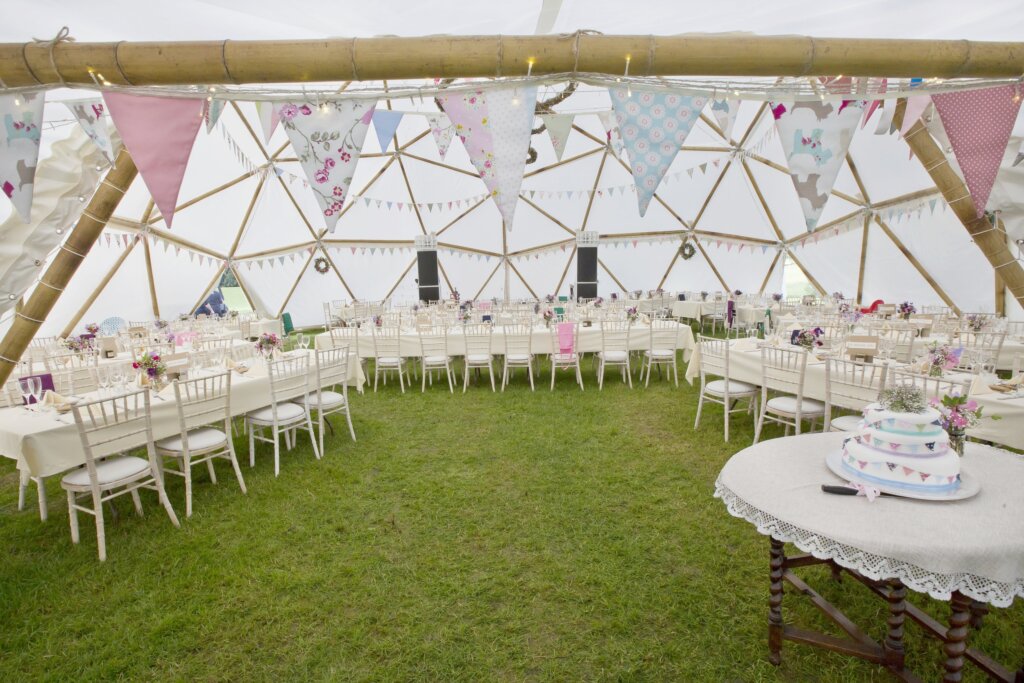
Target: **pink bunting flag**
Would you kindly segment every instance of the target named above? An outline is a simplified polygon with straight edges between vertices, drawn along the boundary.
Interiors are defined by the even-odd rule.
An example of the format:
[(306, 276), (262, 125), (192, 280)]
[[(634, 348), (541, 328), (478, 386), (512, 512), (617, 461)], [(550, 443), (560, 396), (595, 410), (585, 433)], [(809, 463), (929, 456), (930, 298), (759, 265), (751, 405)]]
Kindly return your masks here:
[(171, 227), (182, 180), (196, 136), (203, 121), (205, 100), (199, 99), (167, 98), (107, 92), (104, 96), (108, 111), (167, 226)]
[(935, 105), (975, 205), (976, 213), (979, 217), (983, 214), (1020, 107), (1019, 85), (1007, 85), (993, 88), (936, 94), (931, 97)]
[(44, 92), (27, 93), (0, 96), (0, 119), (2, 123), (0, 130), (0, 188), (11, 201), (24, 222), (29, 222), (34, 188), (34, 178), (39, 154), (44, 106)]
[(279, 110), (278, 106), (274, 102), (255, 101), (257, 111), (264, 137), (264, 143), (269, 143), (280, 121)]
[(926, 110), (931, 101), (931, 95), (914, 95), (907, 98), (903, 121), (900, 130), (900, 136), (905, 137), (910, 128), (919, 120)]

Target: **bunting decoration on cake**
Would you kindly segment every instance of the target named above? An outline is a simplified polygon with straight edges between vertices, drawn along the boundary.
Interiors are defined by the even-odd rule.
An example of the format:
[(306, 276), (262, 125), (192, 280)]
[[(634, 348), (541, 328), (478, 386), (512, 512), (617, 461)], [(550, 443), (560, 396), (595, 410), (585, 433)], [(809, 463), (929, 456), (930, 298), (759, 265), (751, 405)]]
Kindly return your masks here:
[(468, 91), (443, 94), (439, 96), (442, 107), (450, 119), (472, 162), (491, 194), (502, 216), (506, 229), (511, 230), (529, 148), (536, 103), (537, 88), (519, 86), (483, 91)]
[(206, 129), (207, 133), (211, 132), (216, 125), (227, 103), (223, 100), (212, 99), (207, 101), (204, 116), (206, 123)]
[(255, 101), (258, 117), (260, 121), (265, 143), (269, 143), (280, 121), (279, 112), (279, 108), (275, 103), (268, 101)]
[(705, 97), (694, 97), (661, 92), (635, 91), (623, 86), (615, 86), (608, 89), (616, 116), (616, 121), (628, 155), (636, 189), (640, 217), (644, 216), (649, 204), (662, 180), (699, 117), (700, 113), (707, 101)]
[(387, 110), (375, 110), (372, 119), (380, 147), (382, 152), (386, 152), (390, 143), (394, 137), (398, 127), (403, 117), (403, 113)]
[(24, 222), (29, 222), (33, 195), (35, 173), (39, 154), (45, 95), (40, 91), (9, 95), (0, 95), (0, 117), (4, 126), (0, 130), (0, 188), (11, 201)]
[(715, 119), (724, 136), (727, 140), (731, 138), (731, 134), (736, 120), (741, 101), (737, 99), (717, 99), (712, 101), (711, 108), (711, 112)]
[(454, 127), (450, 120), (442, 113), (433, 113), (425, 115), (440, 156), (442, 160), (446, 157), (454, 132)]
[(769, 103), (787, 160), (788, 168), (800, 201), (808, 232), (813, 230), (819, 219), (847, 154), (855, 129), (862, 116), (865, 102), (856, 100), (797, 102), (793, 104)]
[(375, 109), (375, 103), (352, 100), (323, 101), (318, 105), (307, 102), (285, 102), (279, 108), (280, 119), (322, 211), (328, 232), (334, 231), (347, 195)]
[(114, 162), (115, 156), (107, 125), (104, 119), (105, 109), (103, 101), (99, 98), (82, 101), (65, 103), (68, 108), (86, 134), (110, 163)]
[(131, 95), (106, 91), (103, 96), (112, 119), (120, 135), (167, 226), (171, 226), (184, 172), (187, 166), (194, 142), (203, 119), (205, 100)]
[(985, 89), (935, 94), (932, 98), (975, 206), (977, 216), (981, 216), (984, 212), (1016, 119), (1020, 108), (1020, 85), (1007, 85)]
[(543, 121), (552, 144), (557, 160), (561, 161), (566, 144), (574, 119), (574, 115), (570, 114), (546, 114), (538, 117)]

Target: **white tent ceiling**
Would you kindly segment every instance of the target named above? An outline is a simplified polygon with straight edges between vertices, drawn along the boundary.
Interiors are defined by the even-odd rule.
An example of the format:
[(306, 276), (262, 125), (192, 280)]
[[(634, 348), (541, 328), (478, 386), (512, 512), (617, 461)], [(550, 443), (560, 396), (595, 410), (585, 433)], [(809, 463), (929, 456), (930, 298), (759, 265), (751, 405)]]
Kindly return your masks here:
[[(532, 138), (539, 159), (528, 167), (513, 231), (503, 234), (498, 209), (488, 200), (471, 209), (447, 204), (485, 192), (458, 140), (442, 160), (419, 112), (436, 111), (429, 99), (393, 99), (391, 107), (407, 113), (396, 136), (402, 155), (383, 154), (374, 135), (368, 136), (351, 190), (373, 200), (352, 202), (326, 246), (334, 267), (325, 276), (315, 272), (305, 251), (324, 227), (311, 195), (294, 176), (302, 175), (282, 130), (265, 146), (249, 132), (260, 128), (252, 103), (227, 108), (217, 129), (197, 139), (179, 199), (180, 206), (230, 182), (230, 186), (179, 210), (169, 234), (158, 220), (152, 231), (171, 240), (150, 242), (154, 284), (161, 316), (190, 311), (211, 284), (222, 259), (235, 257), (242, 282), (258, 307), (271, 314), (288, 310), (297, 324), (317, 324), (322, 300), (342, 298), (414, 298), (411, 239), (424, 231), (440, 233), (443, 280), (466, 296), (504, 296), (500, 255), (513, 255), (508, 295), (514, 297), (564, 292), (573, 280), (573, 232), (585, 228), (622, 241), (601, 246), (601, 292), (640, 288), (778, 290), (781, 267), (766, 281), (778, 239), (800, 238), (804, 220), (769, 118), (757, 117), (760, 102), (744, 102), (732, 137), (757, 156), (730, 163), (729, 142), (704, 121), (697, 125), (675, 162), (645, 218), (637, 214), (635, 194), (606, 189), (632, 185), (627, 167), (603, 148), (604, 130), (594, 112), (611, 106), (603, 89), (584, 87), (557, 110), (580, 113), (562, 159), (577, 159), (558, 165), (545, 133)], [(64, 23), (80, 41), (182, 40), (382, 35), (533, 33), (542, 3), (335, 3), (219, 2), (186, 1), (162, 6), (120, 1), (91, 3), (88, 8), (40, 1), (21, 8), (18, 19), (0, 26), (0, 42), (49, 37)], [(553, 31), (592, 29), (618, 33), (746, 30), (764, 34), (795, 33), (824, 36), (1019, 39), (1024, 23), (1016, 3), (890, 2), (803, 3), (721, 2), (701, 9), (690, 3), (563, 0)], [(870, 226), (863, 298), (907, 299), (926, 304), (942, 300), (920, 271), (924, 268), (963, 310), (992, 310), (994, 296), (992, 269), (940, 198), (938, 209)], [(844, 168), (819, 226), (857, 214), (865, 200), (876, 206), (934, 188), (930, 179), (897, 135), (874, 136), (872, 123), (855, 137), (850, 154), (864, 187)], [(793, 251), (797, 261), (827, 291), (856, 292), (863, 231), (856, 221)], [(116, 315), (132, 320), (152, 317), (144, 249), (137, 245), (84, 316), (85, 321)], [(126, 248), (100, 241), (40, 332), (56, 334), (74, 315)], [(1024, 237), (1024, 223), (1017, 209), (1021, 186), (1008, 170), (997, 185), (990, 207), (1003, 208), (1011, 231)], [(150, 197), (138, 178), (121, 204), (108, 232), (130, 231), (144, 216)], [(675, 260), (679, 233), (691, 225), (709, 242), (689, 261)], [(68, 119), (60, 99), (82, 97), (81, 91), (50, 92), (47, 120)], [(74, 126), (63, 125), (44, 131), (44, 148), (70, 134)], [(281, 175), (250, 173), (276, 154)], [(441, 204), (426, 211), (395, 208), (397, 203)], [(553, 190), (572, 191), (572, 199), (529, 194)], [(10, 209), (2, 203), (0, 221)]]

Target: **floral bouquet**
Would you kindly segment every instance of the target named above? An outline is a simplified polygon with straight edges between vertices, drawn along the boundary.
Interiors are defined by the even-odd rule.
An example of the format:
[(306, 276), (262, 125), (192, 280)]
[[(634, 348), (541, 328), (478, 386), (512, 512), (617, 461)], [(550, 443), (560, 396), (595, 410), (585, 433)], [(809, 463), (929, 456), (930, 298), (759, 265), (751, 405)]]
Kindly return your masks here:
[(987, 320), (985, 316), (978, 314), (971, 314), (966, 317), (966, 321), (970, 329), (974, 332), (981, 332), (987, 325)]
[(618, 296), (617, 292), (612, 292), (610, 296), (611, 300), (613, 302), (618, 300)]
[(839, 306), (839, 316), (841, 321), (846, 324), (852, 326), (859, 322), (863, 315), (859, 310), (851, 308), (849, 304), (844, 303)]
[(809, 351), (824, 345), (820, 338), (823, 333), (822, 327), (815, 327), (817, 328), (801, 330), (794, 336), (793, 343)]
[(908, 301), (905, 301), (898, 305), (898, 312), (903, 318), (908, 319), (910, 315), (916, 313), (916, 308), (913, 303)]
[(931, 399), (930, 404), (940, 412), (940, 423), (944, 430), (951, 434), (963, 433), (968, 428), (976, 426), (982, 417), (982, 408), (975, 400), (970, 399), (954, 389), (951, 394), (946, 394), (940, 399), (936, 397)]
[(927, 367), (927, 374), (936, 377), (941, 377), (944, 371), (953, 369), (958, 366), (963, 349), (962, 348), (954, 349), (946, 345), (941, 345), (937, 342), (933, 342), (928, 349), (927, 356), (928, 360)]
[(452, 290), (450, 295), (452, 300), (456, 302), (459, 302), (460, 298), (460, 293), (456, 290)]
[(837, 291), (832, 293), (832, 297), (834, 301), (839, 302), (846, 298), (845, 297), (841, 291)]
[(603, 298), (599, 296), (593, 301), (593, 305), (598, 308), (602, 305), (604, 300)]
[(75, 337), (70, 337), (64, 340), (64, 345), (69, 350), (78, 353), (87, 349), (89, 345), (87, 341), (77, 336)]
[(739, 297), (743, 295), (743, 293), (740, 289), (736, 289), (733, 293), (734, 297)]
[(913, 384), (908, 383), (895, 386), (882, 392), (879, 403), (884, 409), (894, 412), (907, 413), (924, 413), (927, 407), (927, 402), (923, 391)]
[(776, 292), (771, 295), (772, 300), (777, 303), (781, 302), (784, 298), (782, 293)]
[(459, 320), (464, 323), (467, 323), (471, 320), (472, 316), (470, 309), (468, 307), (464, 307), (460, 309)]
[(701, 299), (702, 301), (706, 301), (709, 294), (707, 291), (702, 290), (700, 293)]
[(133, 362), (132, 367), (140, 372), (147, 382), (154, 383), (159, 382), (162, 377), (166, 374), (166, 364), (162, 361), (161, 356), (149, 351), (143, 353), (138, 361)]
[(157, 319), (154, 323), (154, 327), (158, 330), (162, 330), (167, 328), (169, 324), (166, 320), (161, 319)]
[(555, 297), (553, 294), (549, 294), (545, 296), (545, 302), (550, 304), (555, 302)]
[(274, 333), (262, 333), (255, 343), (255, 349), (257, 353), (266, 358), (270, 358), (274, 353), (282, 348), (283, 344), (283, 340)]
[(90, 334), (94, 335), (98, 334), (100, 330), (100, 326), (96, 323), (93, 322), (86, 325), (85, 326), (86, 331)]
[(372, 319), (374, 326), (378, 327), (382, 327), (383, 323), (383, 319), (381, 315), (374, 315)]
[(632, 306), (626, 309), (626, 317), (629, 322), (635, 322), (639, 318), (639, 314), (637, 306)]
[(550, 322), (555, 318), (555, 314), (553, 310), (548, 308), (543, 311), (542, 317), (546, 325), (550, 325)]

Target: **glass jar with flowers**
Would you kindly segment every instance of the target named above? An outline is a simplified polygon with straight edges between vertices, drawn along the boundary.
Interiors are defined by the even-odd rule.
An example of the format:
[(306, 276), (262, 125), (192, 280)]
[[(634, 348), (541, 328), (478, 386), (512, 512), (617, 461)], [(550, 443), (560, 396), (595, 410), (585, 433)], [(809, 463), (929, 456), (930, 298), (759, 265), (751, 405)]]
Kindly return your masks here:
[(161, 356), (150, 351), (144, 351), (139, 357), (139, 359), (132, 364), (133, 368), (139, 371), (139, 384), (142, 386), (151, 386), (158, 391), (164, 383), (166, 375), (166, 364), (162, 361)]
[(255, 351), (260, 355), (269, 360), (282, 348), (283, 342), (281, 338), (274, 333), (262, 333), (255, 343)]
[(555, 315), (553, 310), (549, 308), (544, 310), (542, 316), (546, 327), (550, 327), (551, 322), (554, 320)]
[(929, 376), (936, 377), (941, 377), (946, 370), (951, 370), (957, 367), (964, 348), (954, 349), (947, 345), (941, 344), (937, 342), (932, 342), (928, 349), (926, 356), (925, 370)]
[(632, 323), (636, 322), (638, 320), (639, 316), (638, 308), (635, 306), (631, 306), (626, 309), (626, 317), (629, 322)]
[(811, 351), (824, 345), (821, 339), (823, 332), (822, 328), (817, 327), (815, 328), (801, 330), (793, 336), (793, 344), (797, 345), (807, 351)]
[(898, 314), (905, 320), (909, 320), (910, 316), (916, 312), (916, 308), (913, 302), (905, 301), (900, 303), (898, 307)]
[(93, 322), (86, 325), (85, 326), (87, 333), (94, 335), (98, 334), (100, 330), (100, 327), (97, 323)]
[(950, 446), (958, 455), (963, 456), (967, 429), (976, 426), (982, 418), (982, 409), (975, 400), (969, 398), (958, 391), (954, 391), (940, 398), (931, 398), (930, 404), (940, 413), (940, 424), (950, 437)]

